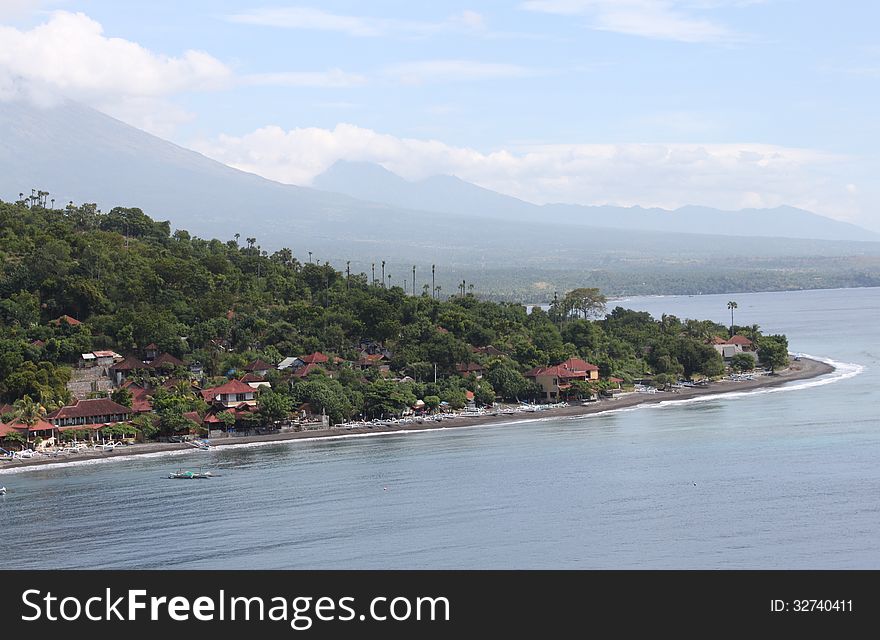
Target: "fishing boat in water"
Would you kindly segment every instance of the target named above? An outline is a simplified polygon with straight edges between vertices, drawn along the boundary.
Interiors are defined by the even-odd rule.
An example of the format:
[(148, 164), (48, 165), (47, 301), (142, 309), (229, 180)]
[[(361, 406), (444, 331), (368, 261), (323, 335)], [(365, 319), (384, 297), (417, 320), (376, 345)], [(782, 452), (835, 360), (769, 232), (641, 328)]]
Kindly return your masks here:
[(0, 496), (5, 495), (7, 492), (7, 490), (5, 486), (4, 487), (0, 487)]
[(209, 472), (198, 472), (177, 470), (179, 471), (169, 474), (169, 479), (208, 479), (215, 476)]

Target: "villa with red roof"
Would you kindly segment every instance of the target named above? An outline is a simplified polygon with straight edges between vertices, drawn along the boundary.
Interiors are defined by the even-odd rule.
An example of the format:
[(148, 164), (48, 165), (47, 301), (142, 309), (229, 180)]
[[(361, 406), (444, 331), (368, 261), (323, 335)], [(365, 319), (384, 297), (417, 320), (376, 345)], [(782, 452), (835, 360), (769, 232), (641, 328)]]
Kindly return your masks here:
[(543, 400), (557, 400), (571, 387), (571, 383), (576, 380), (589, 381), (599, 380), (599, 371), (598, 367), (579, 358), (570, 358), (563, 363), (547, 367), (537, 367), (525, 373), (525, 377), (535, 382), (541, 387)]
[(236, 407), (242, 404), (252, 405), (256, 405), (256, 390), (246, 383), (234, 379), (222, 385), (217, 387), (202, 390), (201, 394), (204, 400), (209, 403), (216, 403), (228, 407)]
[(736, 335), (726, 340), (715, 335), (710, 341), (710, 344), (721, 354), (724, 359), (730, 359), (736, 354), (744, 352), (754, 354), (756, 349), (753, 341), (746, 337), (741, 335)]
[(93, 425), (103, 426), (128, 421), (131, 416), (132, 410), (107, 398), (95, 398), (97, 399), (78, 400), (75, 404), (63, 407), (47, 415), (47, 421), (57, 428), (74, 427)]
[(275, 368), (274, 366), (260, 359), (258, 359), (244, 366), (243, 370), (249, 374), (254, 374), (261, 377), (266, 375), (271, 370)]

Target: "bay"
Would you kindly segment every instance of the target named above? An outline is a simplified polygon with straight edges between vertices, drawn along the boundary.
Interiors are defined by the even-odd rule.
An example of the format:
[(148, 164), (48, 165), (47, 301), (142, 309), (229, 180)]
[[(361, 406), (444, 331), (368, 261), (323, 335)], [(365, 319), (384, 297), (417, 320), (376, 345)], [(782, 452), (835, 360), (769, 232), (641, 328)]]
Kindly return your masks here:
[[(727, 300), (737, 300), (736, 324), (759, 324), (766, 333), (786, 332), (792, 350), (835, 361), (838, 370), (828, 378), (792, 383), (780, 388), (570, 419), (552, 418), (487, 427), (254, 446), (0, 473), (0, 482), (11, 491), (0, 499), (0, 531), (6, 568), (278, 568), (880, 568), (880, 435), (877, 428), (880, 288), (798, 292), (637, 298), (612, 303), (635, 309), (728, 322)], [(207, 481), (169, 481), (169, 471), (200, 466), (222, 475)]]

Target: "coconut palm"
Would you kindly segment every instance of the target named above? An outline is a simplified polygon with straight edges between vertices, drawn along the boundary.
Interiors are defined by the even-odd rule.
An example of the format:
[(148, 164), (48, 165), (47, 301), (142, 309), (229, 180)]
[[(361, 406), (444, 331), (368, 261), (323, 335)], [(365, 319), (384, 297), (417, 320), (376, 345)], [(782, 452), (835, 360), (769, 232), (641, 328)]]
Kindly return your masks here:
[(728, 301), (727, 306), (731, 313), (731, 327), (730, 329), (731, 337), (733, 336), (734, 326), (734, 311), (738, 306), (735, 301)]
[(13, 405), (13, 413), (15, 420), (22, 424), (30, 427), (42, 420), (45, 419), (47, 413), (45, 407), (41, 404), (33, 400), (29, 395), (25, 395), (24, 397), (16, 401)]

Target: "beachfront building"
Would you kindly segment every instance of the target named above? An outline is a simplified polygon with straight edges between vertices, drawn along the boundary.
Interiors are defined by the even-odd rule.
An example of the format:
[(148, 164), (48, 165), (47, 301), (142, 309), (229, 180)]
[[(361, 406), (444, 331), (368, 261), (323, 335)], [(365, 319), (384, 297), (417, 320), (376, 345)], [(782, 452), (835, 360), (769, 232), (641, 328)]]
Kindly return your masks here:
[(720, 353), (724, 360), (729, 360), (739, 353), (748, 353), (754, 357), (756, 357), (754, 342), (742, 335), (734, 335), (733, 337), (726, 339), (716, 336), (710, 340), (710, 344)]
[(47, 421), (58, 428), (94, 425), (98, 427), (119, 423), (126, 422), (130, 419), (132, 410), (107, 398), (78, 400), (75, 404), (63, 407), (47, 415)]
[(243, 404), (250, 406), (256, 406), (256, 390), (246, 383), (236, 380), (232, 380), (220, 386), (203, 390), (201, 392), (203, 398), (206, 402), (221, 405), (228, 408), (237, 407)]
[(599, 377), (599, 371), (598, 367), (579, 358), (570, 358), (564, 362), (557, 365), (545, 367), (537, 367), (525, 373), (525, 377), (533, 381), (541, 387), (541, 399), (547, 401), (554, 401), (562, 397), (576, 380), (587, 381), (597, 381)]

